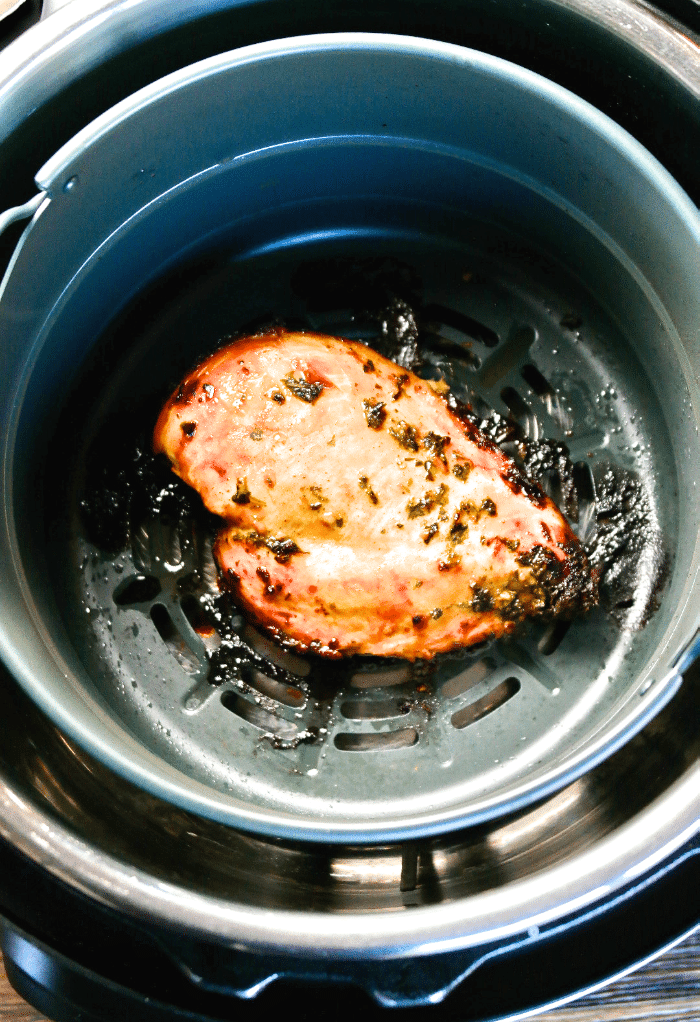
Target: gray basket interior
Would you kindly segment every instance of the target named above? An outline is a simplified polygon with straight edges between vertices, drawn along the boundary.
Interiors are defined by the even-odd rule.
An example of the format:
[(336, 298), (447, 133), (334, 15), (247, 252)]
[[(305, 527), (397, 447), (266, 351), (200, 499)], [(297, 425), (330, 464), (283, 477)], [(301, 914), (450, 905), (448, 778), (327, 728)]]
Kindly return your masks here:
[[(658, 165), (623, 132), (562, 90), (500, 61), (457, 48), (415, 41), (338, 37), (261, 46), (204, 63), (146, 90), (77, 136), (37, 177), (48, 197), (24, 235), (0, 301), (0, 332), (8, 350), (4, 387), (8, 532), (2, 554), (16, 583), (3, 595), (3, 654), (33, 697), (68, 733), (119, 773), (188, 809), (267, 834), (367, 841), (454, 828), (509, 811), (566, 783), (635, 733), (676, 690), (675, 663), (697, 630), (697, 507), (698, 213)], [(418, 666), (364, 661), (330, 668), (282, 654), (235, 617), (217, 632), (201, 628), (195, 608), (217, 594), (209, 541), (201, 529), (174, 529), (156, 517), (134, 522), (125, 549), (109, 556), (89, 541), (79, 519), (86, 450), (104, 425), (160, 399), (185, 369), (226, 335), (267, 319), (373, 342), (377, 333), (351, 301), (319, 302), (298, 286), (299, 274), (324, 265), (399, 268), (416, 296), (425, 374), (440, 375), (492, 425), (567, 444), (574, 473), (566, 508), (584, 543), (604, 533), (622, 551), (607, 581), (606, 606), (568, 628), (532, 626), (512, 640)], [(263, 659), (211, 685), (211, 657), (229, 627)], [(79, 434), (61, 430), (63, 417), (89, 360), (93, 384)], [(623, 488), (628, 494), (627, 515), (608, 521)], [(561, 500), (561, 480), (553, 469), (544, 481)], [(52, 490), (57, 470), (67, 486)]]

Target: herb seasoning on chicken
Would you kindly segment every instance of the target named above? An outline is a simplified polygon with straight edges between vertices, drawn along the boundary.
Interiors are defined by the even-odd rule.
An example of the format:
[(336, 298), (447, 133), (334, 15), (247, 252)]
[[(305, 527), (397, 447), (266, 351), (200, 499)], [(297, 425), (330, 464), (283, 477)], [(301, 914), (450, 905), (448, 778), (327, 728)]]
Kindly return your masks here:
[(468, 420), (462, 420), (431, 383), (405, 371), (360, 343), (325, 336), (280, 332), (237, 340), (213, 355), (185, 379), (163, 408), (155, 429), (154, 448), (168, 456), (176, 473), (199, 492), (207, 508), (223, 519), (215, 550), (222, 581), (248, 616), (287, 647), (332, 656), (354, 653), (415, 659), (466, 646), (511, 632), (524, 617), (571, 616), (595, 603), (595, 586), (580, 544), (552, 501), (520, 474), (515, 464)]

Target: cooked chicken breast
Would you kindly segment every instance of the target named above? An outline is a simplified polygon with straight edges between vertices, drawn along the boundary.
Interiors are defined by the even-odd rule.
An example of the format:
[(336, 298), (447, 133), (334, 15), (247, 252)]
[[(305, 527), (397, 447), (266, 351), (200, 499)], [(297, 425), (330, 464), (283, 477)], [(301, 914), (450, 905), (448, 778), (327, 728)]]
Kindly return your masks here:
[(214, 354), (187, 377), (163, 408), (155, 429), (154, 447), (168, 456), (176, 473), (200, 494), (207, 508), (223, 520), (215, 551), (223, 582), (247, 616), (287, 647), (332, 656), (354, 653), (421, 659), (508, 633), (526, 616), (570, 615), (595, 603), (594, 585), (580, 544), (552, 501), (522, 476), (514, 464), (468, 420), (462, 420), (436, 387), (357, 342), (310, 334), (280, 332), (238, 340)]

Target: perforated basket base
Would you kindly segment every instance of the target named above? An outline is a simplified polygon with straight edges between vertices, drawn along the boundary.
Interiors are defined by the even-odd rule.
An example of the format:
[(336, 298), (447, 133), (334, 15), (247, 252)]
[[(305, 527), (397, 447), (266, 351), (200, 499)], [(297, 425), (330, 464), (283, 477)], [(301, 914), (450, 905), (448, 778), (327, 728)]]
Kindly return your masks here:
[[(454, 827), (509, 811), (565, 783), (625, 738), (607, 723), (639, 686), (640, 673), (659, 639), (653, 610), (675, 540), (674, 477), (663, 416), (643, 371), (619, 329), (583, 288), (514, 236), (474, 225), (469, 245), (395, 235), (289, 240), (257, 253), (190, 266), (148, 292), (111, 328), (68, 409), (87, 438), (71, 471), (73, 519), (52, 545), (56, 585), (68, 630), (103, 698), (138, 740), (189, 777), (251, 809), (249, 822), (255, 829), (361, 840)], [(150, 514), (128, 521), (129, 541), (116, 556), (93, 542), (82, 507), (96, 448), (117, 425), (149, 432), (163, 397), (186, 369), (228, 334), (272, 322), (381, 344), (381, 326), (367, 305), (391, 294), (404, 300), (419, 325), (423, 375), (444, 376), (459, 399), (468, 401), (495, 432), (566, 443), (569, 472), (553, 465), (542, 479), (602, 568), (602, 607), (570, 626), (530, 624), (513, 638), (416, 665), (352, 659), (338, 665), (289, 656), (254, 632), (239, 615), (211, 628), (218, 591), (210, 538), (200, 524)], [(219, 673), (226, 636), (241, 639), (266, 659), (256, 668), (243, 648)], [(614, 517), (623, 491), (628, 502), (627, 518)]]

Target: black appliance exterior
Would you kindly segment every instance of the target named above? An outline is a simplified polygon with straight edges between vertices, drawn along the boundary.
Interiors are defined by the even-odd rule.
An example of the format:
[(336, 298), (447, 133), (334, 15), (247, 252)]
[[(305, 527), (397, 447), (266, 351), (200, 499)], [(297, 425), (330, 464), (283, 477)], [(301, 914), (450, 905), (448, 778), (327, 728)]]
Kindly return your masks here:
[[(625, 126), (665, 164), (695, 201), (700, 201), (700, 168), (696, 156), (700, 131), (700, 100), (681, 90), (666, 69), (629, 48), (612, 45), (606, 27), (593, 21), (583, 24), (562, 3), (556, 18), (536, 0), (515, 6), (507, 24), (499, 20), (493, 0), (379, 0), (370, 6), (359, 0), (336, 3), (311, 0), (293, 5), (281, 0), (255, 0), (210, 16), (199, 32), (193, 49), (186, 27), (141, 44), (142, 79), (121, 75), (119, 56), (100, 74), (100, 89), (78, 80), (55, 101), (61, 105), (60, 130), (50, 128), (50, 110), (40, 127), (31, 116), (6, 145), (0, 182), (8, 204), (23, 201), (26, 178), (71, 134), (97, 114), (148, 81), (208, 54), (269, 38), (313, 32), (349, 30), (399, 32), (468, 45), (513, 60), (570, 88)], [(378, 1016), (387, 1014), (351, 982), (361, 977), (362, 963), (341, 963), (331, 976), (315, 965), (305, 982), (278, 980), (250, 1001), (200, 989), (177, 965), (178, 938), (153, 926), (137, 928), (128, 919), (69, 888), (4, 843), (0, 845), (0, 940), (10, 980), (21, 995), (57, 1022), (106, 1022), (119, 1016), (146, 1022), (175, 1019), (214, 1020), (289, 1011), (322, 1019), (337, 1015), (338, 1005)], [(510, 1018), (578, 995), (621, 973), (690, 933), (700, 922), (700, 840), (697, 836), (670, 859), (613, 896), (577, 914), (499, 946), (406, 962), (403, 977), (407, 992), (419, 988), (422, 970), (473, 971), (441, 1004), (398, 1012), (431, 1020), (473, 1022)], [(208, 957), (208, 975), (220, 975), (220, 989), (225, 989), (227, 972), (239, 978), (253, 965), (244, 952), (226, 952), (203, 945), (198, 951)], [(700, 38), (700, 5), (694, 0), (668, 0), (657, 6), (692, 38)], [(40, 18), (40, 3), (30, 0), (0, 25), (0, 44), (6, 44)], [(14, 243), (11, 232), (2, 249)], [(285, 960), (275, 963), (284, 974)]]

